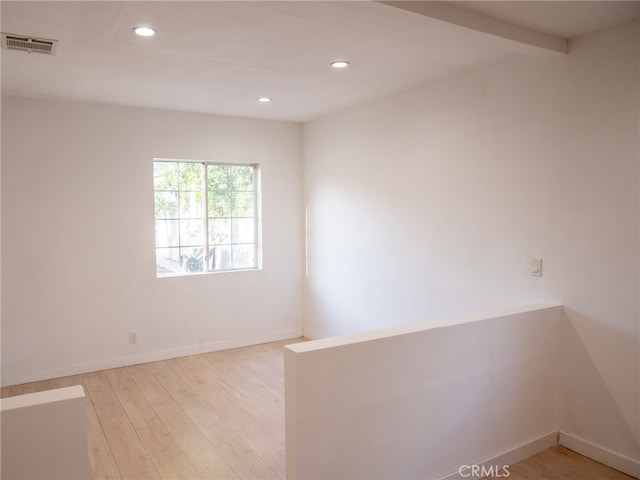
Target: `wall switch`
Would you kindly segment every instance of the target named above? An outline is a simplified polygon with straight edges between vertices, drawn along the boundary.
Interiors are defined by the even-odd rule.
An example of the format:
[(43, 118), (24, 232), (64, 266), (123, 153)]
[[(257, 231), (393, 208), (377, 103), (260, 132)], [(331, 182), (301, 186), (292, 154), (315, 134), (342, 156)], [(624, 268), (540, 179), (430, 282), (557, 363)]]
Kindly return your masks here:
[(137, 342), (137, 332), (135, 331), (129, 331), (129, 343), (132, 344), (136, 344)]
[(531, 275), (534, 276), (542, 276), (542, 259), (540, 258), (536, 258), (531, 261)]

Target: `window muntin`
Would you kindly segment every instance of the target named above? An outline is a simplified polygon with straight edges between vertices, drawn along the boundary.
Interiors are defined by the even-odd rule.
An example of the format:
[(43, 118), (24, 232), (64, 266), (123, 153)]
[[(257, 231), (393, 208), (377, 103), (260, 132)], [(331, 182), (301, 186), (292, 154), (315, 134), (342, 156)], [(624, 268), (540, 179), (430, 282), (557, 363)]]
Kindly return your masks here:
[(156, 235), (156, 276), (162, 276), (220, 271), (254, 269), (258, 267), (257, 171), (257, 165), (243, 165), (177, 161), (171, 160), (154, 160), (155, 231)]

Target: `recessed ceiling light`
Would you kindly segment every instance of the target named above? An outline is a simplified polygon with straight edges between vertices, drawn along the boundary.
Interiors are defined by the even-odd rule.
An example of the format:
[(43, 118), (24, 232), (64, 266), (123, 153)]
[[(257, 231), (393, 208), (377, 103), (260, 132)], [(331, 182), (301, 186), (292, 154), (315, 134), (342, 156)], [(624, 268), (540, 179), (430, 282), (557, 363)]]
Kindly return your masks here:
[(331, 66), (334, 68), (345, 68), (349, 66), (351, 64), (347, 61), (343, 61), (335, 61), (331, 63)]
[(267, 103), (272, 101), (272, 99), (268, 97), (259, 97), (257, 100), (258, 102), (263, 103)]
[(154, 28), (145, 26), (138, 26), (134, 28), (133, 27), (133, 32), (137, 35), (141, 36), (146, 37), (154, 36), (156, 34), (156, 30)]

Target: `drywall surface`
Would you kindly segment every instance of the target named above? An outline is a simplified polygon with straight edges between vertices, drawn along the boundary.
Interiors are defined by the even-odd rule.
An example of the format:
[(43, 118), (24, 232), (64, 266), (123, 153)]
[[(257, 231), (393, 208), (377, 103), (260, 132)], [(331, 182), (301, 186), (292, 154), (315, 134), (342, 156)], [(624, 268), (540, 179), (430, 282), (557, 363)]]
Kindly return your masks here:
[[(1, 217), (2, 207), (1, 203), (2, 195), (2, 183), (1, 179), (2, 173), (2, 156), (0, 151), (0, 252), (2, 251), (2, 222)], [(2, 324), (2, 274), (1, 276), (2, 268), (2, 257), (0, 253), (0, 328)], [(2, 457), (1, 450), (2, 442), (0, 436), (0, 466), (2, 463)], [(2, 131), (1, 120), (2, 115), (0, 114), (0, 132)], [(0, 113), (2, 100), (0, 96)], [(0, 433), (2, 427), (0, 418)]]
[[(488, 68), (329, 115), (305, 125), (305, 186), (308, 244), (308, 281), (306, 290), (305, 335), (317, 338), (512, 306), (550, 301), (565, 304), (562, 359), (560, 367), (558, 424), (560, 428), (618, 454), (640, 461), (639, 330), (639, 25), (635, 21), (594, 33), (570, 42), (570, 54), (558, 59), (537, 59), (521, 56)], [(543, 258), (543, 276), (530, 276), (530, 259)]]
[(82, 386), (64, 388), (1, 399), (2, 445), (2, 458), (1, 475), (3, 479), (90, 479), (87, 439), (86, 400)]
[(558, 331), (562, 310), (561, 306), (537, 306), (471, 317), (388, 328), (380, 331), (329, 338), (288, 346), (285, 350), (285, 387), (287, 478), (322, 479), (435, 479), (457, 472), (462, 466), (476, 464), (549, 434), (555, 439), (555, 375), (558, 357)]
[[(301, 331), (303, 268), (303, 225), (299, 124), (191, 114), (157, 110), (8, 97), (2, 100), (2, 384), (16, 383), (206, 351), (298, 336)], [(260, 164), (262, 180), (263, 270), (156, 279), (153, 183), (153, 158), (163, 158)], [(128, 331), (137, 331), (138, 344), (128, 344)]]

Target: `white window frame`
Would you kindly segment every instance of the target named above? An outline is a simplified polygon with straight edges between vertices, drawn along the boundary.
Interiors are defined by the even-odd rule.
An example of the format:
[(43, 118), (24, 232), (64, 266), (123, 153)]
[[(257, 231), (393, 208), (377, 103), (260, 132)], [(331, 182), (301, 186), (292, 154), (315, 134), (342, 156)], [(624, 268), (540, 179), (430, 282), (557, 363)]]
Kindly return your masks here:
[[(262, 260), (261, 205), (261, 172), (260, 165), (256, 163), (233, 163), (209, 161), (162, 158), (153, 158), (154, 171), (156, 162), (184, 164), (202, 164), (202, 191), (203, 213), (203, 234), (202, 245), (206, 254), (203, 271), (192, 271), (182, 270), (178, 272), (162, 273), (158, 271), (157, 253), (158, 249), (167, 248), (176, 248), (180, 251), (183, 247), (179, 241), (177, 246), (165, 247), (159, 247), (157, 238), (155, 239), (156, 267), (156, 277), (161, 278), (235, 272), (262, 270)], [(220, 269), (210, 269), (209, 255), (212, 250), (216, 248), (216, 244), (209, 241), (209, 225), (210, 221), (209, 204), (208, 166), (243, 167), (253, 167), (253, 183), (251, 192), (253, 193), (253, 223), (254, 233), (253, 237), (254, 255), (254, 265), (251, 267), (233, 268), (233, 245), (247, 245), (241, 242), (233, 243), (230, 237), (228, 245), (231, 257), (229, 261), (232, 268)], [(156, 190), (155, 185), (153, 189), (154, 197), (154, 211), (155, 213), (155, 192), (177, 192), (179, 199), (181, 190)], [(178, 203), (178, 217), (166, 220), (179, 220), (180, 207)], [(232, 224), (233, 216), (231, 211), (229, 219)], [(154, 214), (154, 226), (157, 219)], [(230, 190), (235, 193), (239, 190)], [(252, 218), (250, 217), (236, 217), (240, 218)]]

